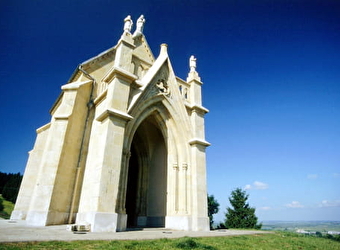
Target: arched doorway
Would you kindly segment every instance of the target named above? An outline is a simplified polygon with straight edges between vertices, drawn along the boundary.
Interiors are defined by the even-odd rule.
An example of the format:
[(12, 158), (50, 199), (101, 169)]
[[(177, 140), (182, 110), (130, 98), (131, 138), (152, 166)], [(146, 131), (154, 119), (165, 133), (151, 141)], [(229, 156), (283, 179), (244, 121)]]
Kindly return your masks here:
[(165, 141), (155, 116), (151, 115), (142, 122), (135, 133), (130, 147), (131, 156), (129, 162), (128, 177), (125, 208), (127, 215), (127, 227), (165, 227), (167, 188), (167, 149)]

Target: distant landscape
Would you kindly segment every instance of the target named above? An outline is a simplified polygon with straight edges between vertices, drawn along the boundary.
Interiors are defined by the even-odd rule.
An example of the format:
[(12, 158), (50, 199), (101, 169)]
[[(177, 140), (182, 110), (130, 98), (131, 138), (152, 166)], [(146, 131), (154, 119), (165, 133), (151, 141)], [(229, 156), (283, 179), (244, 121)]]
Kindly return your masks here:
[(299, 228), (300, 230), (302, 229), (306, 231), (326, 233), (330, 231), (340, 232), (340, 221), (264, 221), (263, 224), (262, 229), (264, 230), (285, 231), (296, 232)]

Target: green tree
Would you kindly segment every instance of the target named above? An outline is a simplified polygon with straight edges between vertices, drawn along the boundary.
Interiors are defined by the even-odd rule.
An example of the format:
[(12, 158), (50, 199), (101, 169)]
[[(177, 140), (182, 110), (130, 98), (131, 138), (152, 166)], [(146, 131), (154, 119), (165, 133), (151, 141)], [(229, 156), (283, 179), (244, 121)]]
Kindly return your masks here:
[(3, 211), (4, 207), (3, 203), (3, 199), (0, 195), (0, 212)]
[(226, 228), (248, 228), (261, 229), (262, 223), (258, 224), (258, 219), (255, 214), (255, 208), (250, 207), (249, 203), (247, 202), (249, 195), (244, 191), (240, 188), (237, 188), (231, 192), (231, 196), (229, 198), (230, 203), (232, 208), (228, 207), (225, 216), (226, 216), (225, 223)]
[(218, 213), (219, 209), (219, 205), (221, 205), (215, 199), (213, 195), (208, 195), (207, 200), (208, 198), (208, 214), (210, 222), (210, 229), (213, 229), (213, 223), (214, 223), (213, 219), (213, 215), (217, 213)]
[(2, 195), (5, 199), (14, 203), (15, 203), (20, 187), (20, 186), (22, 179), (22, 175), (19, 173), (15, 174), (11, 174), (10, 173), (11, 177), (5, 185), (2, 191)]
[(0, 172), (0, 194), (2, 194), (3, 189), (7, 182), (10, 180), (13, 175), (14, 174), (8, 173), (6, 173)]

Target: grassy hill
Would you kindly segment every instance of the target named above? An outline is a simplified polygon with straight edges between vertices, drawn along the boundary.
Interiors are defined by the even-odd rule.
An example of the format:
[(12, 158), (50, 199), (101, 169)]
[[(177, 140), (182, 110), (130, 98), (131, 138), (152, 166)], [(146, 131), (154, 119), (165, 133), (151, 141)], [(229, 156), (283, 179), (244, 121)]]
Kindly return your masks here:
[[(0, 249), (75, 249), (151, 249), (188, 249), (217, 250), (221, 249), (226, 250), (230, 249), (235, 250), (240, 250), (261, 249), (265, 250), (286, 249), (291, 249), (340, 250), (340, 236), (323, 237), (311, 236), (284, 231), (273, 231), (273, 233), (265, 234), (219, 237), (193, 238), (186, 237), (178, 239), (141, 240), (139, 241), (126, 240), (104, 241), (80, 241), (66, 242), (58, 241), (34, 242), (0, 243)], [(8, 219), (14, 207), (13, 203), (5, 200), (0, 194), (0, 200), (2, 201), (4, 208), (0, 213), (0, 218)], [(279, 225), (275, 224), (275, 230), (279, 230), (282, 226), (286, 227), (288, 225)]]
[(14, 208), (14, 204), (12, 202), (5, 200), (0, 194), (0, 202), (2, 202), (4, 208), (1, 212), (0, 210), (0, 218), (7, 219), (9, 219), (12, 212)]
[(155, 249), (194, 249), (217, 250), (221, 249), (226, 250), (241, 250), (260, 249), (264, 250), (287, 249), (301, 249), (340, 250), (340, 242), (330, 239), (311, 236), (305, 236), (300, 234), (285, 232), (274, 232), (269, 234), (248, 235), (220, 237), (190, 238), (186, 237), (178, 239), (139, 240), (139, 241), (126, 240), (104, 241), (83, 241), (63, 242), (59, 241), (41, 242), (4, 243), (0, 245), (0, 249), (86, 249), (146, 249), (150, 250)]

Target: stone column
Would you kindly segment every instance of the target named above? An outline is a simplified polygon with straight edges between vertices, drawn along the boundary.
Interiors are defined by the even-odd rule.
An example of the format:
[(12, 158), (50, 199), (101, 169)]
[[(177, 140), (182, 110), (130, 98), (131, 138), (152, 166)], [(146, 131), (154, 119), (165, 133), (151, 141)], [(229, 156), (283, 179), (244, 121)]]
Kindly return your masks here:
[(91, 224), (91, 230), (94, 232), (122, 231), (126, 229), (127, 216), (122, 208), (123, 199), (120, 195), (121, 190), (124, 176), (122, 168), (124, 168), (127, 160), (123, 158), (123, 149), (125, 128), (126, 123), (133, 118), (126, 113), (130, 89), (130, 84), (138, 78), (129, 72), (134, 45), (130, 34), (125, 32), (118, 44), (116, 50), (116, 56), (114, 66), (102, 80), (108, 84), (107, 93), (102, 102), (96, 104), (96, 117), (92, 129), (86, 165), (82, 191), (76, 223), (80, 224), (84, 223)]
[(187, 215), (188, 213), (188, 190), (188, 184), (187, 186), (188, 178), (187, 172), (188, 168), (188, 164), (186, 163), (182, 163), (182, 167), (180, 170), (180, 191), (178, 195), (179, 197), (179, 211), (181, 215)]
[(173, 193), (174, 205), (173, 210), (174, 208), (175, 213), (178, 213), (179, 209), (179, 168), (177, 163), (174, 163), (173, 166), (173, 172), (174, 170), (173, 179)]
[(119, 195), (117, 207), (117, 212), (121, 214), (126, 214), (126, 207), (125, 209), (126, 197), (127, 185), (129, 170), (129, 161), (131, 156), (131, 152), (129, 151), (124, 151), (123, 154), (123, 159), (122, 166), (124, 166), (124, 169), (122, 169), (120, 182), (119, 189), (120, 190)]
[(91, 231), (96, 232), (112, 231), (112, 232), (124, 230), (126, 226), (126, 215), (120, 210), (121, 206), (118, 201), (119, 187), (122, 163), (122, 153), (126, 120), (132, 118), (127, 116), (124, 118), (115, 113), (111, 112), (105, 117), (101, 117), (93, 127), (92, 136), (90, 142), (88, 158), (86, 165), (82, 191), (76, 224), (91, 224)]
[(191, 124), (192, 138), (189, 142), (191, 149), (191, 168), (192, 202), (191, 206), (192, 210), (192, 230), (197, 231), (209, 231), (209, 220), (207, 212), (207, 196), (206, 173), (206, 164), (205, 151), (206, 147), (210, 145), (209, 143), (205, 141), (204, 115), (209, 111), (202, 106), (202, 96), (201, 92), (202, 82), (196, 70), (196, 59), (192, 56), (190, 59), (190, 71), (187, 78), (187, 82), (190, 86), (190, 99), (191, 109), (190, 120)]
[(207, 210), (207, 198), (206, 175), (206, 167), (205, 148), (210, 145), (204, 141), (196, 141), (190, 141), (191, 148), (192, 164), (192, 217), (192, 230), (197, 231), (209, 231), (209, 220)]

